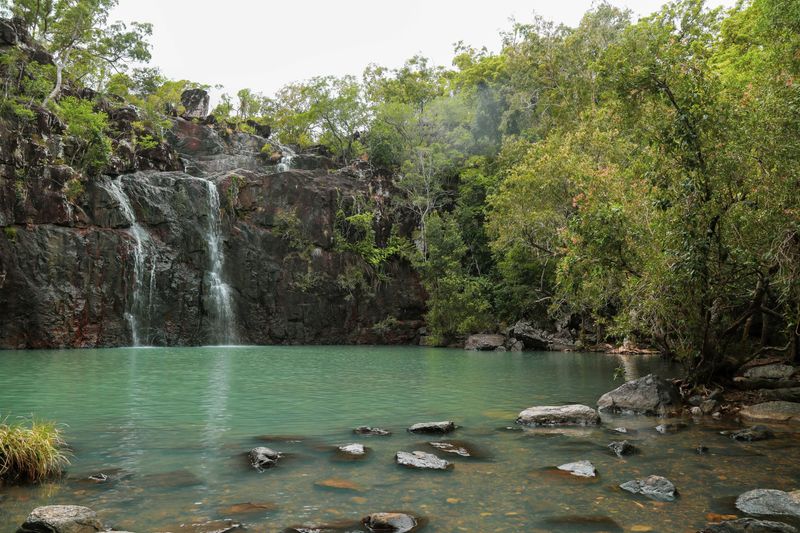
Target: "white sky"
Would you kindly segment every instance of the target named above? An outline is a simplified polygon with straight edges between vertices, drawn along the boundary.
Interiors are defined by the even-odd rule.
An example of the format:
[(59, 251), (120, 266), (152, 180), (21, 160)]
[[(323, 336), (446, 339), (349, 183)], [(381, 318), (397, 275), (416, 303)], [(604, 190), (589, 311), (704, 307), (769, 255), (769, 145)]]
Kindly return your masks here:
[[(369, 62), (395, 68), (417, 52), (431, 58), (438, 64), (450, 65), (454, 42), (462, 40), (469, 45), (497, 50), (500, 42), (499, 31), (509, 29), (511, 16), (521, 22), (530, 21), (534, 12), (544, 18), (574, 26), (592, 5), (592, 0), (287, 0), (279, 2), (272, 0), (121, 0), (111, 15), (112, 20), (151, 22), (154, 26), (152, 65), (160, 67), (166, 76), (175, 79), (187, 79), (211, 85), (222, 84), (225, 91), (233, 93), (244, 87), (269, 95), (285, 84), (319, 75), (360, 74)], [(657, 10), (665, 0), (611, 0), (611, 4), (632, 9), (636, 14), (645, 15)], [(731, 5), (734, 0), (709, 0), (710, 5)]]

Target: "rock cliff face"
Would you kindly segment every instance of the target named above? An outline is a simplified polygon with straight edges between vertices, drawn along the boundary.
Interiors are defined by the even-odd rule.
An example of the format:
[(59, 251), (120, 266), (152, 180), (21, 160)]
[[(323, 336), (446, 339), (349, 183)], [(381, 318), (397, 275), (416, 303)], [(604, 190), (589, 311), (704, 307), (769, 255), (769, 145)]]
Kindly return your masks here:
[[(337, 215), (368, 204), (376, 213), (374, 228), (379, 246), (393, 232), (408, 236), (412, 225), (393, 210), (391, 182), (360, 168), (326, 170), (332, 166), (322, 155), (297, 156), (299, 171), (292, 164), (292, 151), (277, 145), (264, 152), (265, 138), (176, 117), (167, 143), (141, 151), (118, 135), (114, 140), (114, 157), (102, 176), (86, 179), (64, 163), (69, 141), (54, 115), (41, 108), (35, 121), (0, 120), (0, 348), (37, 348), (148, 345), (347, 343), (412, 343), (421, 324), (425, 296), (415, 273), (406, 260), (394, 256), (377, 272), (360, 255), (344, 251), (336, 237)], [(123, 108), (107, 112), (117, 130), (123, 132), (137, 111)]]

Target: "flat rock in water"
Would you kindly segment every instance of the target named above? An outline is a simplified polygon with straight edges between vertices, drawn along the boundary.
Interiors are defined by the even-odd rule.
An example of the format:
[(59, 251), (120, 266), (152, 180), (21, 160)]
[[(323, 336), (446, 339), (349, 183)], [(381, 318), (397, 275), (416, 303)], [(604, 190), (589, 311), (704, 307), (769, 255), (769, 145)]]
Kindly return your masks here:
[(596, 477), (596, 468), (590, 461), (584, 460), (563, 464), (557, 467), (560, 470), (568, 472), (573, 475), (580, 477)]
[(377, 532), (406, 533), (412, 531), (417, 525), (417, 519), (410, 515), (403, 513), (372, 513), (362, 519), (362, 524), (368, 529), (373, 532)]
[(769, 364), (749, 368), (744, 373), (744, 377), (750, 379), (788, 379), (794, 374), (795, 368), (789, 365), (783, 364)]
[(796, 423), (800, 423), (800, 403), (783, 401), (771, 401), (744, 407), (739, 413), (742, 419), (750, 421), (773, 422)]
[(456, 429), (454, 422), (450, 421), (443, 421), (439, 422), (428, 422), (415, 424), (408, 428), (408, 432), (419, 433), (449, 433)]
[(620, 485), (622, 489), (635, 494), (640, 494), (656, 500), (669, 502), (675, 500), (677, 495), (677, 491), (673, 483), (661, 476), (653, 475), (643, 478), (629, 481)]
[(744, 493), (739, 496), (736, 501), (736, 507), (741, 511), (749, 514), (779, 516), (787, 516), (800, 517), (800, 491), (787, 492), (771, 489), (756, 489)]
[(679, 391), (674, 384), (654, 374), (650, 374), (636, 380), (629, 381), (617, 388), (601, 396), (597, 404), (599, 410), (625, 414), (662, 415), (672, 410), (678, 409), (681, 403)]
[(750, 428), (747, 428), (735, 431), (725, 431), (721, 432), (722, 435), (726, 435), (733, 439), (733, 440), (750, 442), (770, 439), (774, 437), (774, 433), (764, 426), (757, 425)]
[(451, 466), (451, 463), (432, 454), (421, 451), (416, 451), (410, 452), (400, 451), (396, 453), (395, 460), (399, 465), (422, 469), (445, 470)]
[(708, 524), (702, 533), (797, 533), (798, 530), (793, 526), (779, 522), (759, 520), (752, 518), (740, 518), (740, 519), (724, 521), (716, 524)]
[(275, 466), (280, 457), (280, 453), (266, 447), (256, 447), (249, 452), (248, 456), (252, 467), (259, 471), (261, 471)]
[(380, 436), (387, 436), (391, 435), (391, 431), (386, 430), (382, 428), (373, 427), (367, 426), (359, 426), (353, 430), (354, 433), (359, 435)]
[(34, 509), (16, 533), (93, 533), (105, 530), (94, 511), (87, 507), (68, 505), (42, 506)]
[(366, 454), (366, 448), (362, 444), (356, 443), (352, 443), (346, 445), (340, 446), (336, 449), (341, 453), (347, 455), (358, 456), (362, 456)]
[(581, 425), (580, 426), (596, 425), (600, 423), (600, 418), (596, 410), (588, 406), (577, 404), (557, 406), (537, 406), (531, 407), (520, 412), (516, 420), (517, 424), (533, 426)]
[(621, 457), (632, 454), (636, 452), (636, 447), (630, 443), (626, 440), (621, 441), (614, 441), (608, 444), (608, 447), (616, 456)]

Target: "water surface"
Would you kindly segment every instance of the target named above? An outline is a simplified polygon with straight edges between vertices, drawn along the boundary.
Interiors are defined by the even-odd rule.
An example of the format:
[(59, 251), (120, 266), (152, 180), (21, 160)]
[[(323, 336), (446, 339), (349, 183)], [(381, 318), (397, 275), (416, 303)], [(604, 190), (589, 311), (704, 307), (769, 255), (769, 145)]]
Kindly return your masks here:
[[(0, 526), (11, 532), (37, 504), (79, 504), (94, 508), (108, 526), (138, 532), (196, 530), (182, 525), (229, 518), (245, 523), (251, 531), (280, 531), (290, 525), (343, 523), (375, 511), (404, 510), (427, 518), (426, 532), (497, 531), (693, 531), (705, 524), (707, 513), (736, 513), (731, 503), (737, 494), (756, 487), (791, 489), (800, 475), (796, 434), (781, 432), (773, 442), (737, 444), (718, 434), (732, 424), (704, 420), (674, 435), (660, 435), (652, 429), (660, 421), (645, 417), (605, 418), (602, 428), (522, 431), (512, 427), (517, 412), (532, 405), (571, 403), (594, 405), (600, 395), (621, 383), (612, 377), (621, 364), (630, 379), (651, 371), (675, 372), (658, 359), (587, 354), (541, 353), (474, 353), (452, 350), (399, 347), (208, 347), (0, 352), (0, 414), (33, 415), (63, 423), (74, 454), (66, 479), (39, 487), (0, 488)], [(414, 422), (451, 419), (461, 426), (450, 438), (468, 442), (485, 453), (479, 460), (438, 454), (455, 462), (452, 472), (411, 472), (393, 464), (396, 450), (433, 450), (425, 443), (433, 439), (404, 432)], [(677, 503), (658, 503), (619, 491), (617, 484), (650, 473), (668, 476), (682, 493)], [(262, 444), (287, 454), (278, 467), (260, 474), (247, 467), (244, 452)], [(643, 453), (621, 460), (604, 448), (619, 437), (610, 430), (621, 425), (639, 430), (628, 437)], [(553, 466), (582, 459), (592, 460), (601, 475), (595, 480), (584, 480), (555, 472)], [(330, 447), (359, 441), (371, 448), (365, 461), (339, 461)], [(350, 430), (364, 424), (392, 429), (392, 437), (356, 437)], [(92, 483), (85, 478), (100, 471), (111, 476), (107, 483)], [(347, 489), (326, 488), (319, 481), (344, 479)], [(709, 447), (711, 454), (700, 457), (693, 450), (701, 443)]]

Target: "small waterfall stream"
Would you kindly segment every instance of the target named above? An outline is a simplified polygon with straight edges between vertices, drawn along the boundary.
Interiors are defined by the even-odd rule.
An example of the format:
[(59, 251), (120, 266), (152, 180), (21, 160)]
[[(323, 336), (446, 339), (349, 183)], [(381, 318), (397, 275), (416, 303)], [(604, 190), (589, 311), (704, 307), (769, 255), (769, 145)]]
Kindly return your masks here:
[(224, 252), (222, 248), (222, 242), (220, 209), (221, 205), (216, 185), (212, 180), (197, 178), (204, 182), (207, 188), (208, 210), (207, 225), (205, 235), (209, 257), (209, 269), (207, 273), (207, 284), (209, 291), (214, 330), (213, 342), (229, 345), (237, 343), (237, 336), (235, 330), (235, 319), (232, 302), (230, 286), (223, 281)]
[[(128, 230), (134, 241), (134, 245), (132, 250), (134, 259), (134, 282), (131, 302), (125, 316), (131, 331), (133, 346), (140, 346), (142, 339), (142, 325), (149, 329), (151, 322), (156, 263), (153, 244), (149, 234), (137, 221), (129, 198), (122, 188), (121, 180), (108, 180), (103, 187), (118, 204), (124, 217), (129, 224)], [(146, 264), (150, 262), (148, 290), (145, 290)]]
[(277, 143), (276, 144), (281, 151), (282, 156), (276, 168), (277, 172), (285, 172), (290, 170), (292, 163), (293, 159), (296, 157), (296, 153), (290, 148), (288, 146)]

